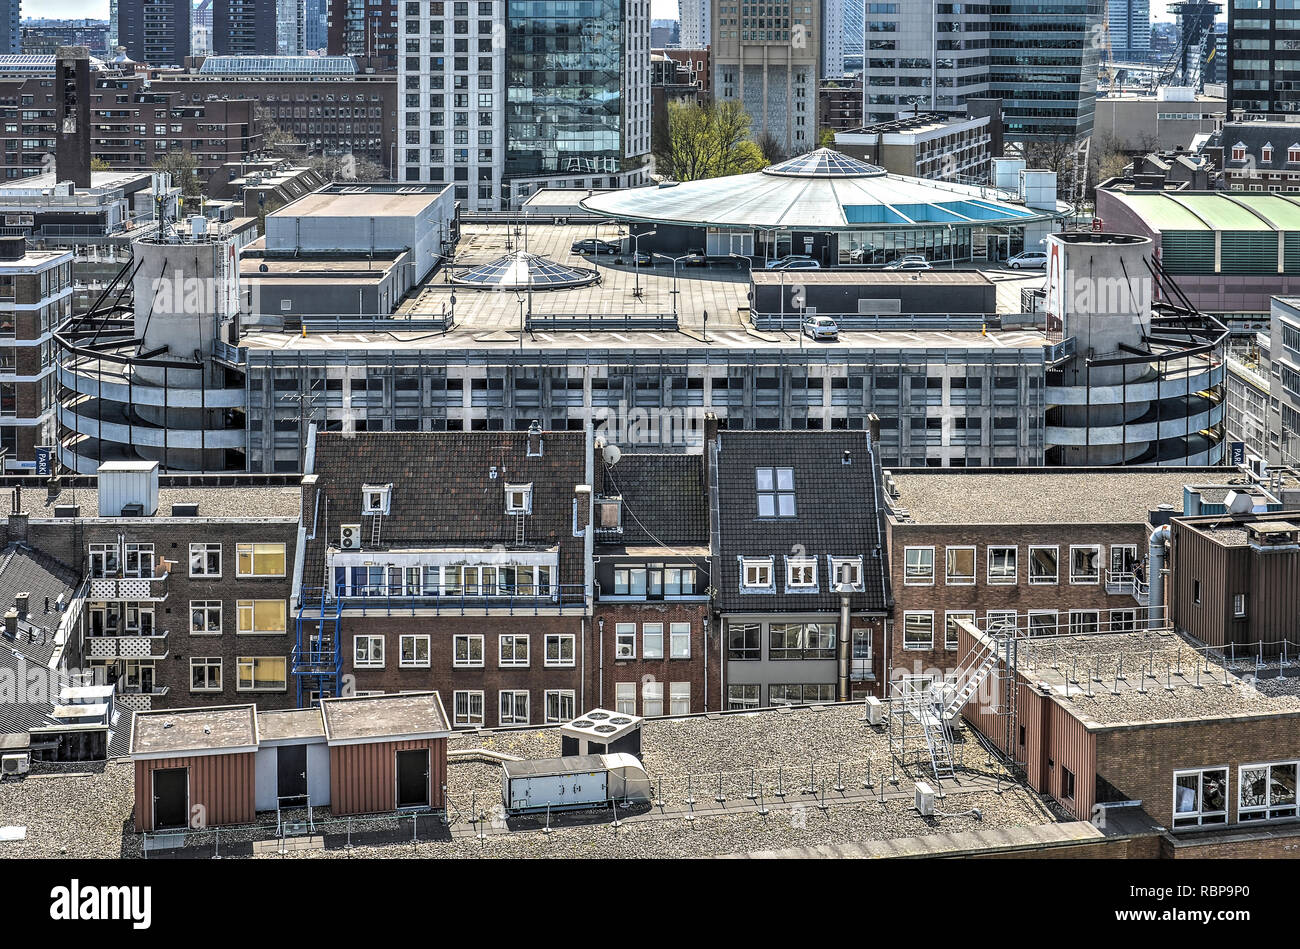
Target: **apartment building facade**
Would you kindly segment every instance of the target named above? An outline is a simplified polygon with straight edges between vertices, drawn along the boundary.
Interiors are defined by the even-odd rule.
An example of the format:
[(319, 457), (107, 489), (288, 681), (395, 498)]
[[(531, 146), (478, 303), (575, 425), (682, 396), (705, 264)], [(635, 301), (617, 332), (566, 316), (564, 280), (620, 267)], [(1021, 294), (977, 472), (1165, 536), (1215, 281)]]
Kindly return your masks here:
[(125, 47), (127, 55), (133, 61), (154, 66), (179, 66), (191, 52), (192, 0), (116, 0), (116, 23), (115, 44)]

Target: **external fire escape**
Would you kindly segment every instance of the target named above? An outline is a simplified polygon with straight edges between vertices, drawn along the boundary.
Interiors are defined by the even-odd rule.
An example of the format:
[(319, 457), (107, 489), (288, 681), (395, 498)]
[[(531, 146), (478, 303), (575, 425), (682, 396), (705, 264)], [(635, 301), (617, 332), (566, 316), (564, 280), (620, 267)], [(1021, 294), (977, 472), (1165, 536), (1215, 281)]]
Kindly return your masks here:
[(327, 587), (304, 589), (296, 619), (296, 639), (293, 651), (291, 671), (296, 683), (296, 705), (305, 708), (309, 703), (304, 700), (314, 691), (318, 697), (339, 696), (341, 669), (341, 596), (330, 596)]

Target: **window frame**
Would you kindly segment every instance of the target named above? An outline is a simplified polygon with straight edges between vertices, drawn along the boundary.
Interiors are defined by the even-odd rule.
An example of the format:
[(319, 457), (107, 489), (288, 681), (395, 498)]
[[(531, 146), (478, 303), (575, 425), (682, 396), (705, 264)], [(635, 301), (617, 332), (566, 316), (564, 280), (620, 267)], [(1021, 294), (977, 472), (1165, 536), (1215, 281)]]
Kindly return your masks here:
[[(945, 586), (972, 586), (976, 584), (978, 573), (978, 548), (972, 545), (945, 545)], [(972, 561), (969, 576), (957, 575), (955, 580), (952, 571), (952, 565), (953, 553), (969, 552)]]
[[(531, 664), (531, 639), (528, 633), (499, 633), (498, 638), (498, 668), (528, 668)], [(520, 641), (523, 645), (524, 656), (521, 661), (517, 655)], [(507, 660), (506, 653), (507, 642), (511, 647), (511, 656)]]
[[(191, 542), (189, 546), (189, 577), (199, 579), (220, 579), (223, 571), (223, 545), (219, 543)], [(195, 554), (200, 553), (203, 557), (203, 564), (207, 565), (207, 555), (215, 553), (216, 557), (216, 572), (195, 572)]]
[[(1041, 608), (1037, 608), (1027, 610), (1027, 631), (1028, 635), (1055, 635), (1059, 634), (1059, 610), (1055, 609)], [(1034, 617), (1050, 616), (1052, 619), (1050, 633), (1034, 634)]]
[[(206, 656), (198, 657), (192, 655), (189, 659), (189, 692), (209, 693), (222, 692), (224, 687), (223, 668), (223, 657), (219, 656), (214, 657)], [(215, 686), (211, 685), (200, 687), (194, 687), (194, 672), (197, 663), (209, 670), (215, 665), (217, 682)], [(206, 674), (205, 681), (209, 678)]]
[[(529, 690), (523, 689), (504, 689), (498, 691), (498, 724), (503, 727), (531, 724), (531, 703)], [(510, 714), (508, 718), (506, 712), (507, 697), (509, 696)], [(523, 712), (521, 719), (519, 709), (519, 703), (522, 696)]]
[[(481, 690), (453, 690), (453, 727), (464, 728), (484, 727), (485, 722), (485, 692)], [(461, 696), (465, 696), (465, 714), (461, 715)], [(478, 701), (478, 713), (475, 717), (473, 706), (474, 696)], [(476, 716), (478, 720), (477, 724), (473, 721)]]
[[(1069, 549), (1069, 585), (1096, 585), (1100, 583), (1102, 578), (1101, 555), (1101, 544), (1070, 544)], [(1094, 579), (1076, 579), (1075, 568), (1075, 552), (1085, 550), (1095, 552), (1096, 573)]]
[[(452, 661), (453, 668), (485, 668), (485, 639), (484, 634), (453, 634), (452, 641), (453, 648)], [(459, 640), (465, 640), (467, 648), (466, 652), (467, 658), (463, 661), (458, 658), (458, 644)], [(478, 641), (479, 661), (474, 661), (472, 657), (474, 641)]]
[[(763, 519), (797, 518), (797, 507), (794, 468), (786, 466), (763, 466), (755, 468), (756, 516)], [(772, 513), (763, 513), (764, 500), (770, 501)], [(788, 487), (781, 487), (783, 472), (789, 475)], [(767, 472), (769, 487), (763, 487), (763, 472)], [(783, 503), (788, 500), (790, 507), (789, 512), (783, 511)]]
[[(691, 659), (691, 651), (692, 626), (690, 622), (678, 621), (669, 623), (668, 640), (668, 657), (670, 660)], [(678, 652), (679, 637), (684, 637), (685, 645), (684, 651)]]
[[(287, 601), (277, 598), (249, 598), (236, 600), (236, 634), (245, 636), (260, 635), (287, 635), (289, 614)], [(259, 629), (255, 627), (258, 605), (263, 603), (277, 603), (281, 605), (284, 625), (283, 629)], [(246, 610), (254, 624), (252, 628), (243, 628)]]
[[(544, 716), (546, 724), (563, 723), (573, 720), (576, 715), (576, 690), (570, 689), (549, 689), (544, 691)], [(568, 716), (564, 715), (564, 706), (566, 697), (571, 707)], [(553, 697), (556, 707), (557, 717), (552, 717), (551, 708)]]
[[(420, 634), (408, 633), (399, 635), (399, 668), (431, 668), (431, 636), (427, 634)], [(416, 647), (413, 651), (414, 658), (408, 661), (405, 657), (405, 645), (407, 640), (412, 640)], [(422, 662), (418, 657), (418, 645), (423, 640), (425, 657)]]
[[(615, 713), (636, 716), (636, 703), (637, 699), (636, 690), (637, 682), (614, 682)], [(628, 694), (630, 694), (630, 709), (627, 705), (629, 701)]]
[[(190, 625), (189, 636), (219, 636), (223, 634), (224, 614), (224, 601), (219, 600), (189, 600), (189, 607)], [(196, 629), (194, 625), (195, 612), (200, 611), (207, 613), (214, 609), (216, 613), (216, 631), (206, 629), (200, 630)]]
[[(664, 625), (661, 621), (656, 623), (642, 623), (641, 627), (642, 649), (642, 659), (665, 659), (665, 648)], [(657, 644), (652, 649), (652, 641), (657, 635)]]
[[(380, 669), (385, 668), (386, 660), (386, 652), (385, 637), (381, 634), (358, 633), (353, 635), (352, 665), (353, 669)], [(358, 660), (358, 650), (363, 639), (368, 643), (367, 655), (373, 655), (373, 646), (377, 641), (379, 645), (379, 657), (377, 661), (371, 657), (363, 660)]]
[[(1207, 826), (1222, 826), (1228, 823), (1229, 805), (1231, 801), (1231, 771), (1228, 764), (1217, 766), (1208, 766), (1197, 768), (1175, 769), (1173, 773), (1171, 823), (1174, 831)], [(1225, 786), (1223, 790), (1224, 807), (1222, 811), (1206, 811), (1204, 807), (1205, 791), (1205, 775), (1211, 772), (1222, 772)], [(1198, 778), (1197, 790), (1196, 811), (1178, 811), (1178, 802), (1179, 778), (1193, 776)], [(1207, 816), (1211, 818), (1222, 818), (1206, 821)]]
[[(1029, 545), (1027, 553), (1027, 574), (1028, 584), (1032, 586), (1060, 586), (1060, 564), (1059, 559), (1060, 545)], [(1034, 573), (1035, 562), (1034, 557), (1034, 551), (1052, 551), (1055, 569), (1052, 579), (1035, 578)]]
[[(1010, 585), (1018, 585), (1018, 545), (987, 545), (986, 550), (986, 584), (1003, 586)], [(1010, 551), (1010, 575), (994, 574), (995, 551), (1004, 555)]]
[[(902, 636), (901, 640), (904, 651), (934, 651), (934, 620), (935, 614), (933, 610), (904, 610), (902, 620)], [(908, 637), (908, 617), (923, 617), (928, 619), (929, 633), (928, 643), (923, 644), (909, 644)]]
[[(1271, 821), (1293, 819), (1300, 815), (1300, 759), (1285, 759), (1277, 761), (1260, 762), (1238, 765), (1238, 776), (1237, 823), (1255, 824)], [(1272, 771), (1274, 767), (1283, 768), (1290, 767), (1293, 772), (1292, 800), (1290, 804), (1274, 804), (1272, 797), (1273, 784)], [(1246, 805), (1243, 800), (1243, 794), (1246, 787), (1245, 771), (1265, 769), (1265, 803), (1261, 805)]]
[(944, 647), (945, 651), (954, 651), (960, 648), (959, 639), (955, 638), (950, 642), (948, 637), (949, 629), (956, 628), (952, 626), (954, 619), (966, 618), (973, 626), (976, 621), (976, 610), (947, 610), (945, 614)]
[[(742, 557), (740, 559), (740, 589), (741, 593), (750, 592), (775, 593), (774, 568), (774, 557)], [(748, 576), (751, 568), (765, 572), (767, 582), (755, 583), (748, 583)]]
[(632, 622), (615, 623), (614, 636), (614, 658), (615, 662), (636, 660), (637, 655), (636, 643), (638, 631), (636, 623)]
[[(936, 582), (936, 573), (935, 558), (936, 546), (904, 546), (904, 553), (903, 582), (905, 586), (934, 586)], [(913, 552), (924, 553), (928, 552), (929, 558), (928, 579), (913, 579), (913, 576), (924, 576), (918, 573), (914, 574), (914, 570), (918, 570), (925, 565), (919, 562), (915, 569), (910, 562), (910, 556)]]
[[(785, 556), (786, 571), (785, 584), (787, 593), (792, 592), (802, 593), (817, 592), (818, 588), (818, 565), (816, 557), (808, 556), (797, 557)], [(796, 571), (808, 577), (807, 581), (801, 577), (796, 581)]]
[[(237, 673), (236, 692), (283, 692), (287, 690), (289, 669), (286, 657), (282, 656), (236, 656)], [(247, 663), (252, 663), (251, 669), (254, 674), (249, 677), (250, 682), (255, 683), (257, 680), (255, 675), (258, 663), (266, 661), (282, 663), (284, 671), (284, 679), (279, 686), (259, 687), (252, 685), (246, 687), (241, 684), (243, 680), (242, 667)]]
[[(559, 633), (551, 634), (547, 633), (544, 638), (544, 649), (543, 666), (547, 668), (572, 668), (576, 666), (576, 635), (571, 633)], [(562, 657), (564, 640), (568, 640), (570, 656), (566, 662)], [(557, 645), (557, 660), (551, 660), (551, 646), (553, 639)]]
[[(240, 579), (266, 579), (283, 578), (287, 577), (288, 559), (287, 544), (280, 542), (248, 542), (236, 544), (236, 577)], [(281, 559), (281, 570), (277, 573), (257, 573), (258, 547), (265, 548), (272, 547), (279, 548), (279, 555)], [(250, 572), (243, 572), (241, 561), (246, 554), (249, 559)], [(265, 552), (261, 556), (269, 556)]]

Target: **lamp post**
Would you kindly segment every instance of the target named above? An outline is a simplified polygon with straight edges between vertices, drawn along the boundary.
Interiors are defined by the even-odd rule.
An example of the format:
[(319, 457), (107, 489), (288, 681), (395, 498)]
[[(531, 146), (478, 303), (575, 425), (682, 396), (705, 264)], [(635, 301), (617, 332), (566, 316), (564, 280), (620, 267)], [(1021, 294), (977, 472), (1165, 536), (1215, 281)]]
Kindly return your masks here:
[(635, 283), (633, 296), (639, 299), (642, 294), (639, 282), (639, 238), (642, 236), (653, 236), (657, 233), (657, 229), (652, 229), (648, 231), (642, 232), (631, 231), (634, 244), (633, 264)]
[(673, 310), (674, 320), (678, 319), (678, 262), (686, 259), (691, 255), (683, 255), (680, 257), (674, 257), (656, 252), (654, 256), (663, 259), (671, 261), (673, 265), (673, 287), (671, 294), (673, 301)]

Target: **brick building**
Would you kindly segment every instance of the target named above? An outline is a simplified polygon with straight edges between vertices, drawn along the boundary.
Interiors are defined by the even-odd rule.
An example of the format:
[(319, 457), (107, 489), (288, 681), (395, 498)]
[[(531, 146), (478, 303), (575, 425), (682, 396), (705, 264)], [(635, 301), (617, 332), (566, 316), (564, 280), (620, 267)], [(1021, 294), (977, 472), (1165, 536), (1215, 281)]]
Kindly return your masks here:
[(959, 647), (958, 620), (970, 621), (982, 629), (1005, 627), (1040, 635), (1133, 630), (1146, 624), (1147, 606), (1140, 566), (1147, 553), (1150, 516), (1163, 504), (1181, 506), (1185, 485), (1199, 476), (1222, 475), (1222, 469), (1114, 469), (1079, 471), (1042, 468), (954, 473), (914, 469), (891, 476), (887, 531), (891, 582), (895, 599), (887, 678), (940, 675), (953, 670), (963, 654)]

